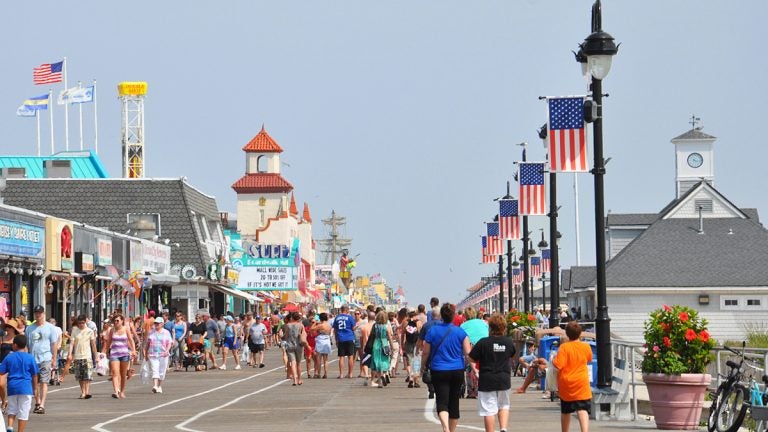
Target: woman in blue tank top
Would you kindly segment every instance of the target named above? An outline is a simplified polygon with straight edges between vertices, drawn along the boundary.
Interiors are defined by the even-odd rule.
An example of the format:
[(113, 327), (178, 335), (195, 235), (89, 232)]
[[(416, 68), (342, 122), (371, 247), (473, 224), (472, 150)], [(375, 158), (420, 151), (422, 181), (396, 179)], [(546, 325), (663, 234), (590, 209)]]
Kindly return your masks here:
[(171, 350), (171, 357), (175, 367), (174, 371), (182, 371), (182, 360), (185, 350), (187, 329), (188, 329), (187, 323), (182, 312), (176, 312), (175, 317), (175, 321), (173, 325), (173, 331), (174, 343)]

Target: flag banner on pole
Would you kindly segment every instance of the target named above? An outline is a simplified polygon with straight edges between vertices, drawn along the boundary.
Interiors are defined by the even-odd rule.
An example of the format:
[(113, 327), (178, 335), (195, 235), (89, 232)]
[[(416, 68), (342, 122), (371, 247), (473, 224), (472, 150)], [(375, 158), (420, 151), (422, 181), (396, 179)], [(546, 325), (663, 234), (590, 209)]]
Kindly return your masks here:
[(519, 215), (546, 215), (545, 205), (546, 203), (545, 194), (544, 171), (544, 163), (534, 162), (519, 162), (519, 175), (518, 177), (520, 186), (519, 211)]
[(24, 117), (35, 117), (36, 115), (37, 110), (32, 109), (26, 105), (23, 104), (18, 107), (16, 112), (17, 116)]
[(541, 268), (540, 257), (531, 257), (530, 262), (531, 265), (530, 274), (531, 277), (540, 277), (541, 275)]
[(503, 254), (503, 247), (502, 242), (499, 237), (499, 222), (486, 222), (487, 232), (487, 249), (489, 255), (498, 255)]
[(33, 69), (33, 82), (37, 85), (55, 83), (61, 82), (63, 77), (62, 71), (63, 69), (63, 61), (55, 63), (45, 63)]
[(520, 240), (520, 221), (518, 215), (518, 201), (514, 199), (500, 199), (499, 222), (500, 238), (510, 240)]
[(488, 241), (487, 236), (483, 236), (481, 237), (482, 249), (482, 263), (486, 264), (487, 263), (495, 263), (496, 261), (496, 255), (492, 255), (488, 254)]
[(57, 100), (57, 104), (60, 105), (93, 102), (94, 90), (93, 85), (88, 87), (75, 87), (61, 91)]
[(569, 97), (567, 98), (554, 98), (548, 99), (548, 130), (547, 134), (548, 142), (550, 168), (552, 172), (588, 172), (586, 125), (584, 118), (584, 97)]
[(523, 271), (519, 268), (515, 269), (513, 269), (513, 283), (516, 284), (522, 284), (524, 275)]
[(23, 106), (24, 106), (31, 110), (43, 110), (48, 109), (49, 99), (49, 94), (38, 96), (27, 99), (23, 102)]
[(542, 249), (541, 266), (541, 271), (544, 272), (551, 272), (551, 250), (549, 249)]

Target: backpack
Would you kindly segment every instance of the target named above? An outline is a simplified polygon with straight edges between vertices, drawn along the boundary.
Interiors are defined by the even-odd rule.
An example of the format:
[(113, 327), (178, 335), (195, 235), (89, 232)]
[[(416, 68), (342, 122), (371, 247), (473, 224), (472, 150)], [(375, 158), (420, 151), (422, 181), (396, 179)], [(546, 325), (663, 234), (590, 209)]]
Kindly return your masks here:
[(405, 329), (406, 333), (405, 337), (406, 343), (416, 344), (418, 341), (419, 334), (418, 331), (417, 321), (413, 320), (409, 320), (407, 324)]

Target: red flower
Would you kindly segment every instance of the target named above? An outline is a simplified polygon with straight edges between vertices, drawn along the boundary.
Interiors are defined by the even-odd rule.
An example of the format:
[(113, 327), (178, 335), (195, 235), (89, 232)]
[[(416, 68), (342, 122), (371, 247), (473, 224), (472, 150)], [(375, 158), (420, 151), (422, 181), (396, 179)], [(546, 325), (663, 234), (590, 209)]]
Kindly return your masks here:
[(671, 347), (671, 340), (667, 337), (666, 336), (663, 338), (663, 342), (664, 346), (668, 348)]
[(678, 316), (679, 318), (682, 322), (686, 322), (689, 320), (689, 316), (687, 312), (680, 312)]
[(699, 338), (702, 342), (706, 342), (708, 341), (710, 336), (707, 330), (702, 330), (699, 334), (698, 336)]
[(663, 330), (665, 333), (669, 333), (671, 327), (670, 324), (666, 323), (661, 323), (660, 326)]
[(518, 321), (520, 318), (520, 316), (513, 316), (512, 315), (511, 320), (514, 322)]
[(657, 352), (661, 349), (659, 347), (655, 345), (653, 348), (654, 353), (655, 352)]
[(529, 314), (528, 316), (528, 320), (531, 321), (535, 321), (536, 319), (534, 315)]
[(689, 329), (686, 331), (685, 338), (686, 340), (690, 342), (691, 342), (697, 338), (698, 336), (694, 330), (693, 329)]
[(672, 308), (671, 308), (667, 305), (663, 305), (663, 308), (665, 312), (668, 312), (672, 310)]

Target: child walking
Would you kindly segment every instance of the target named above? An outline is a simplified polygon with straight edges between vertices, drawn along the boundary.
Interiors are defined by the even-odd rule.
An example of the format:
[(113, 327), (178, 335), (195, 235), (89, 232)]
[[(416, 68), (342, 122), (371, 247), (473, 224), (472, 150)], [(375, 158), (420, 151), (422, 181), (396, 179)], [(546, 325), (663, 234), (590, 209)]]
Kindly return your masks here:
[(2, 408), (8, 412), (8, 432), (13, 432), (14, 423), (18, 418), (18, 432), (24, 432), (35, 393), (37, 389), (39, 370), (34, 358), (31, 354), (23, 352), (27, 345), (26, 335), (20, 334), (14, 337), (12, 345), (13, 352), (9, 354), (0, 365), (0, 375), (7, 375), (7, 380), (0, 380), (0, 397), (2, 401)]
[(570, 321), (566, 327), (565, 331), (569, 341), (562, 344), (553, 360), (553, 364), (558, 370), (558, 392), (561, 402), (561, 432), (568, 432), (572, 413), (576, 411), (581, 432), (588, 432), (588, 427), (592, 396), (587, 366), (592, 359), (592, 351), (589, 345), (579, 340), (582, 330), (581, 326), (575, 321)]

